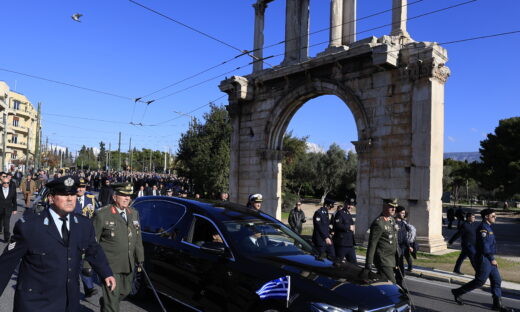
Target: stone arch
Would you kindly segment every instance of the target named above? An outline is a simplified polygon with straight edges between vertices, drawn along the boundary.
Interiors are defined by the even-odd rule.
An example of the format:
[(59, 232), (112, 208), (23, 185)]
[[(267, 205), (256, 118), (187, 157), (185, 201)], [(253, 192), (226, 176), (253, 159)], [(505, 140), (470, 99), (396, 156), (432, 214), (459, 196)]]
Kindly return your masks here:
[(314, 98), (324, 95), (334, 95), (340, 98), (350, 110), (354, 117), (358, 134), (358, 140), (364, 140), (370, 138), (370, 126), (368, 117), (360, 99), (358, 98), (353, 90), (336, 82), (323, 80), (314, 79), (310, 84), (303, 85), (288, 93), (275, 104), (270, 114), (269, 121), (266, 125), (264, 130), (266, 135), (268, 149), (275, 150), (282, 150), (283, 138), (290, 121), (296, 112), (308, 101)]

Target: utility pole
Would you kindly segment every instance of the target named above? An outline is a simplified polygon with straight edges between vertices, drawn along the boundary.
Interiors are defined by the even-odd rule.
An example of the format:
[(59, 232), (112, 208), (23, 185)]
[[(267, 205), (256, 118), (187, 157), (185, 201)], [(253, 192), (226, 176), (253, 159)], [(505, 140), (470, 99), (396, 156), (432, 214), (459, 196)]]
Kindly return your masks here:
[(129, 143), (129, 161), (130, 171), (132, 174), (133, 168), (132, 149), (132, 139), (130, 136)]
[(26, 145), (27, 143), (26, 150), (26, 155), (25, 170), (24, 170), (26, 175), (28, 174), (29, 170), (29, 165), (30, 147), (30, 142), (31, 132), (31, 128), (29, 125), (28, 129), (28, 133), (27, 140)]
[(149, 172), (152, 172), (152, 149), (150, 149), (150, 153), (149, 164)]
[(40, 119), (41, 113), (41, 102), (38, 102), (38, 107), (37, 114), (36, 119), (37, 117), (36, 130), (36, 134), (35, 151), (34, 156), (35, 168), (37, 171), (40, 167), (40, 159), (41, 133), (41, 129), (40, 131), (41, 123)]
[(119, 132), (119, 136), (118, 149), (118, 165), (117, 170), (120, 171), (121, 171), (121, 132)]
[(166, 173), (166, 166), (167, 162), (166, 159), (167, 155), (166, 151), (166, 147), (165, 146), (164, 157), (164, 164), (163, 173)]
[(2, 154), (2, 165), (1, 167), (3, 172), (6, 168), (6, 151), (7, 131), (7, 113), (5, 110), (2, 115), (3, 119), (3, 135)]
[(110, 160), (111, 154), (111, 143), (109, 143), (109, 148), (107, 162), (108, 160), (107, 167), (107, 171), (109, 171), (111, 167), (111, 158)]

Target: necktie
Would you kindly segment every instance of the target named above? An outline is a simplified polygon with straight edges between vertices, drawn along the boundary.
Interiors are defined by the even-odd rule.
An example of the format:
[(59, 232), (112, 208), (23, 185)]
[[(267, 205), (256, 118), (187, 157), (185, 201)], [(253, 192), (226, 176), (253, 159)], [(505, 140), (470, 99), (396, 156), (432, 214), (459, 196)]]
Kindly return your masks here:
[(127, 221), (126, 215), (124, 211), (123, 211), (121, 212), (120, 213), (121, 217), (123, 218), (126, 223)]
[(67, 244), (68, 246), (69, 238), (69, 232), (66, 224), (67, 220), (67, 218), (63, 217), (65, 218), (59, 218), (62, 222), (61, 232), (62, 234), (62, 238), (66, 246)]
[(79, 197), (79, 201), (81, 206), (82, 209), (84, 204), (83, 197)]

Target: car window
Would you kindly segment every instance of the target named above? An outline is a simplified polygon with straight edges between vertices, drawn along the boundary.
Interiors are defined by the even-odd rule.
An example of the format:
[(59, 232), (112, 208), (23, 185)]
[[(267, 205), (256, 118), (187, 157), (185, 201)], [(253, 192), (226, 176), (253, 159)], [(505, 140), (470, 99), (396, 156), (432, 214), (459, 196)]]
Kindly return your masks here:
[(220, 234), (213, 224), (204, 218), (199, 217), (195, 216), (192, 223), (190, 230), (184, 238), (184, 241), (195, 245), (200, 246), (210, 243), (222, 243), (223, 245), (223, 240)]
[(313, 250), (312, 246), (302, 238), (285, 226), (281, 224), (259, 220), (243, 220), (239, 221), (228, 221), (224, 222), (224, 228), (231, 238), (235, 246), (245, 253), (250, 253), (272, 255), (312, 254)]
[(146, 200), (144, 201), (140, 201), (132, 205), (134, 206), (139, 212), (142, 231), (146, 233), (161, 233), (167, 231), (177, 224), (187, 210), (185, 206), (167, 201), (159, 200)]

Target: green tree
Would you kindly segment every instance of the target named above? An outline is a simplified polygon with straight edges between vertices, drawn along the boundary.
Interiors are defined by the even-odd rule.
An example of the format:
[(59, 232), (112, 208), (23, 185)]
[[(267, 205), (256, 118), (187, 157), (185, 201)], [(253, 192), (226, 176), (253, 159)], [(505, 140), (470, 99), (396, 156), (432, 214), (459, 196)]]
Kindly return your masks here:
[(179, 148), (177, 154), (177, 168), (179, 175), (188, 178), (190, 184), (193, 192), (207, 195), (216, 193), (223, 190), (227, 190), (229, 178), (230, 150), (230, 140), (232, 130), (228, 114), (225, 108), (210, 104), (210, 112), (203, 115), (204, 123), (200, 123), (196, 118), (192, 120), (186, 133), (183, 133), (179, 141)]
[(339, 147), (336, 143), (333, 143), (325, 154), (322, 155), (317, 167), (317, 183), (318, 187), (322, 190), (321, 203), (323, 203), (326, 197), (340, 182), (345, 169), (347, 159), (345, 151)]
[(105, 144), (102, 140), (99, 144), (99, 149), (98, 160), (102, 167), (104, 165), (106, 161), (106, 149)]
[(498, 127), (495, 128), (495, 133), (488, 134), (486, 139), (481, 142), (480, 152), (482, 161), (480, 182), (483, 187), (489, 190), (494, 190), (497, 197), (501, 199), (510, 199), (516, 194), (520, 194), (520, 116), (511, 118), (500, 120)]

